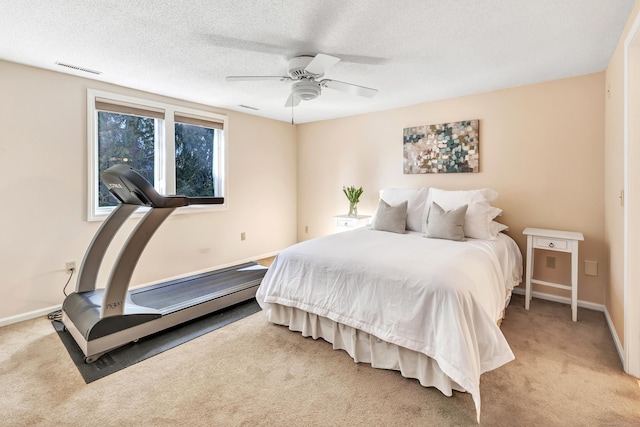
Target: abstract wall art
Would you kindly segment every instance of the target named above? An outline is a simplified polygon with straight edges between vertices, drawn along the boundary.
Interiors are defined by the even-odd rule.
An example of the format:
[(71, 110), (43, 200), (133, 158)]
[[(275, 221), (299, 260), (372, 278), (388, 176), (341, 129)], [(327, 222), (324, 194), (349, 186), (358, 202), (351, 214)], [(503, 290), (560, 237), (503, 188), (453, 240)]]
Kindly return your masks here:
[(403, 133), (403, 168), (404, 174), (454, 173), (479, 173), (479, 120), (467, 120), (464, 121), (404, 128)]

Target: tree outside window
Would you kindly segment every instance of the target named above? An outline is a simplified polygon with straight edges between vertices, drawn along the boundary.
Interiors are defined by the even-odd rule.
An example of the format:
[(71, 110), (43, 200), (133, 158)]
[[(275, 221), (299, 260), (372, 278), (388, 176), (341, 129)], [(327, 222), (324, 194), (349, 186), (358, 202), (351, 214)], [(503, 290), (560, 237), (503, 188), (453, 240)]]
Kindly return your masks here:
[[(116, 164), (126, 163), (138, 172), (153, 185), (154, 181), (154, 167), (155, 133), (156, 119), (101, 111), (98, 114), (98, 171), (100, 177), (103, 171)], [(107, 186), (101, 185), (99, 189), (99, 201), (98, 206), (114, 206), (119, 203), (109, 192)]]
[(176, 193), (191, 197), (216, 196), (214, 189), (214, 180), (212, 167), (214, 163), (214, 141), (218, 130), (199, 126), (175, 123), (175, 154), (176, 176)]

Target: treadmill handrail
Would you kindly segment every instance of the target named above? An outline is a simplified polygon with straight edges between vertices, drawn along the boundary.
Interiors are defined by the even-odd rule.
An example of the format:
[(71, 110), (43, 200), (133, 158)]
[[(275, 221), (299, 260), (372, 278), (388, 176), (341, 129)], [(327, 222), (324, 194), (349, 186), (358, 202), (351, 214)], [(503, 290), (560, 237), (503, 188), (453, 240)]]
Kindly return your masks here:
[(122, 315), (125, 309), (126, 296), (134, 270), (141, 255), (150, 239), (175, 208), (152, 208), (147, 212), (134, 229), (120, 251), (105, 287), (104, 295), (100, 313), (100, 318)]
[(92, 291), (97, 288), (97, 279), (99, 270), (105, 255), (113, 239), (127, 219), (138, 209), (138, 206), (130, 204), (121, 204), (116, 207), (102, 224), (92, 240), (85, 254), (79, 270), (78, 278), (76, 284), (76, 293)]
[(190, 205), (198, 205), (219, 204), (223, 204), (224, 202), (224, 198), (222, 197), (189, 197), (188, 200)]

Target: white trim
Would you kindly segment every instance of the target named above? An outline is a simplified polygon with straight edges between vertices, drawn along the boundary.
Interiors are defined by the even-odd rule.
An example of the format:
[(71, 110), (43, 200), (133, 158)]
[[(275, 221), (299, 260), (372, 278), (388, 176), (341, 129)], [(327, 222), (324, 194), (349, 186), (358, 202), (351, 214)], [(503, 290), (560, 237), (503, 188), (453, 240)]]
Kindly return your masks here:
[(637, 306), (640, 302), (640, 298), (634, 298), (640, 291), (636, 289), (631, 289), (632, 284), (629, 275), (630, 256), (629, 249), (629, 236), (630, 232), (629, 221), (631, 213), (629, 200), (632, 196), (629, 190), (630, 185), (629, 178), (630, 161), (629, 156), (629, 126), (630, 122), (629, 113), (629, 49), (635, 38), (639, 35), (640, 25), (640, 14), (637, 14), (624, 43), (624, 86), (623, 90), (624, 104), (624, 142), (623, 146), (624, 180), (624, 305), (624, 355), (623, 359), (624, 371), (640, 378), (640, 337), (638, 333), (640, 326), (640, 314)]
[[(532, 291), (531, 294), (533, 297), (550, 301), (571, 305), (571, 298), (549, 294), (537, 291)], [(579, 300), (577, 302), (578, 307), (580, 307), (592, 310), (603, 312), (605, 311), (605, 307), (603, 304), (599, 304), (587, 301)], [(525, 290), (518, 287), (515, 287), (512, 292), (519, 295), (525, 295)]]
[(36, 310), (29, 312), (7, 317), (3, 318), (0, 318), (0, 327), (2, 327), (17, 323), (24, 321), (31, 320), (39, 317), (48, 315), (50, 313), (61, 309), (61, 305), (53, 306)]
[(617, 332), (613, 324), (613, 322), (605, 305), (604, 314), (611, 334), (618, 353), (619, 359), (624, 366), (624, 350), (620, 341), (618, 337)]
[(87, 184), (88, 188), (87, 209), (87, 222), (105, 219), (108, 213), (103, 214), (97, 212), (97, 206), (94, 210), (94, 206), (98, 191), (98, 184), (94, 178), (96, 176), (98, 169), (95, 141), (97, 140), (97, 130), (95, 125), (97, 122), (95, 107), (95, 99), (101, 92), (88, 89), (87, 92), (87, 146)]

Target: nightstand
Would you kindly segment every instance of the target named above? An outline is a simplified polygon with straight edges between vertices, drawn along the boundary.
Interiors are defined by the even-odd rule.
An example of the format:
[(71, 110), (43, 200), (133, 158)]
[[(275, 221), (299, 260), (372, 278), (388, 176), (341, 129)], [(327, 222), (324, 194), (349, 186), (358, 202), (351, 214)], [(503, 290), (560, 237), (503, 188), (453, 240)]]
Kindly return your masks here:
[[(567, 290), (571, 290), (571, 300), (572, 320), (577, 321), (578, 264), (578, 242), (584, 240), (583, 234), (579, 232), (575, 232), (532, 228), (526, 228), (523, 232), (527, 237), (526, 287), (525, 294), (525, 309), (528, 310), (531, 298), (531, 283)], [(535, 256), (534, 249), (543, 249), (547, 250), (571, 253), (571, 286), (534, 279), (532, 277), (534, 269)]]
[(359, 215), (355, 217), (347, 215), (339, 215), (334, 217), (336, 225), (336, 231), (340, 232), (343, 231), (351, 230), (369, 225), (371, 220), (371, 216), (367, 215)]

